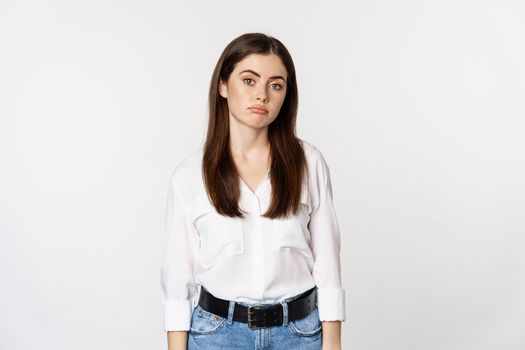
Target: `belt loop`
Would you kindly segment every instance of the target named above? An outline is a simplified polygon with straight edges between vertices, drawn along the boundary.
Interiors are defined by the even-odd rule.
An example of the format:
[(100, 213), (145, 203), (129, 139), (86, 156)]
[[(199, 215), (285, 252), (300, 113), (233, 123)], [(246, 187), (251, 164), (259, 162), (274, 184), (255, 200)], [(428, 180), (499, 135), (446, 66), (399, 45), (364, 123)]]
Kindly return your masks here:
[(286, 301), (282, 301), (279, 303), (281, 303), (283, 311), (283, 322), (282, 326), (287, 326), (288, 324), (288, 303)]
[(236, 302), (234, 301), (230, 301), (229, 304), (229, 308), (227, 320), (227, 323), (231, 325), (233, 321), (233, 318), (234, 310)]

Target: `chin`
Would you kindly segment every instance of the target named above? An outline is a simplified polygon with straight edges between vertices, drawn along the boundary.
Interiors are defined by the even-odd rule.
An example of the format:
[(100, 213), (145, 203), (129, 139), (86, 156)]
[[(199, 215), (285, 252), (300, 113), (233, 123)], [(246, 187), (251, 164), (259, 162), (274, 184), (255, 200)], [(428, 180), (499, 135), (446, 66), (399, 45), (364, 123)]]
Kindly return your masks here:
[(245, 125), (255, 128), (260, 128), (266, 126), (267, 126), (267, 118), (265, 117), (261, 118), (246, 118), (246, 119), (242, 121)]

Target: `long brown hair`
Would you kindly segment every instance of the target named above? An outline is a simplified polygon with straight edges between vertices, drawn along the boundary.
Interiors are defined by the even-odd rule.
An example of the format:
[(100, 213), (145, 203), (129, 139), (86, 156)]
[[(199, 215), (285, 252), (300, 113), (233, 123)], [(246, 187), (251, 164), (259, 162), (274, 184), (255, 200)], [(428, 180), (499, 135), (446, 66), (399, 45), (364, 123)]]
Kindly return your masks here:
[(250, 54), (275, 54), (280, 57), (287, 71), (287, 90), (285, 98), (277, 117), (268, 127), (271, 163), (270, 170), (270, 179), (272, 187), (271, 201), (268, 210), (263, 216), (269, 218), (285, 217), (291, 212), (295, 214), (298, 210), (303, 181), (307, 175), (306, 159), (300, 140), (295, 134), (295, 128), (298, 103), (298, 92), (294, 65), (290, 54), (284, 45), (276, 38), (260, 33), (246, 33), (236, 38), (226, 46), (217, 63), (211, 80), (209, 94), (209, 117), (206, 141), (204, 147), (202, 169), (204, 182), (211, 202), (219, 214), (234, 217), (245, 217), (238, 205), (240, 195), (239, 176), (229, 146), (229, 111), (226, 98), (221, 96), (218, 89), (220, 80), (227, 82), (236, 64)]

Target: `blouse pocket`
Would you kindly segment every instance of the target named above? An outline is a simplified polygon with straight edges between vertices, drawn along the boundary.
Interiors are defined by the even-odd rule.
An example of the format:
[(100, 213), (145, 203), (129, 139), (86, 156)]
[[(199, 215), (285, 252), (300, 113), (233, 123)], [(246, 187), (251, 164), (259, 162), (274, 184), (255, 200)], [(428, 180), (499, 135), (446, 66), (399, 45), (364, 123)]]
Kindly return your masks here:
[(311, 211), (311, 204), (307, 186), (303, 184), (300, 200), (298, 213), (295, 215), (290, 215), (288, 218), (272, 220), (270, 232), (272, 236), (271, 244), (274, 251), (295, 251), (300, 253), (309, 258), (311, 258), (312, 254), (310, 246), (310, 233), (308, 229), (308, 225)]
[(195, 196), (192, 202), (192, 220), (200, 236), (201, 249), (200, 256), (200, 262), (204, 268), (209, 268), (216, 264), (222, 257), (240, 254), (244, 254), (244, 236), (242, 224), (238, 218), (233, 218), (221, 215), (218, 213), (210, 202), (206, 193)]

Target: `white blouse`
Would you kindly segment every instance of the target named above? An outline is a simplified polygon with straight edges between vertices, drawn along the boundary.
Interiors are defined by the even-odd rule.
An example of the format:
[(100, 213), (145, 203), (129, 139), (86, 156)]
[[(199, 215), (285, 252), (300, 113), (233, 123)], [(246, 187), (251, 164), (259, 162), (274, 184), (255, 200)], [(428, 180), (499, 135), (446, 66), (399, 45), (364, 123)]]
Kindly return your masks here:
[(161, 286), (165, 331), (189, 330), (192, 312), (197, 303), (201, 285), (217, 297), (222, 299), (261, 304), (275, 303), (317, 286), (319, 316), (321, 321), (345, 320), (345, 292), (341, 285), (340, 250), (340, 232), (332, 197), (332, 189), (328, 165), (320, 151), (310, 143), (301, 140), (307, 161), (309, 179), (303, 183), (299, 210), (297, 215), (282, 219), (268, 219), (261, 216), (269, 207), (272, 189), (269, 172), (253, 192), (240, 178), (241, 193), (239, 206), (248, 213), (245, 219), (227, 217), (217, 213), (207, 196), (201, 172), (203, 149), (185, 158), (172, 172), (167, 201), (165, 226), (168, 236), (161, 271)]

